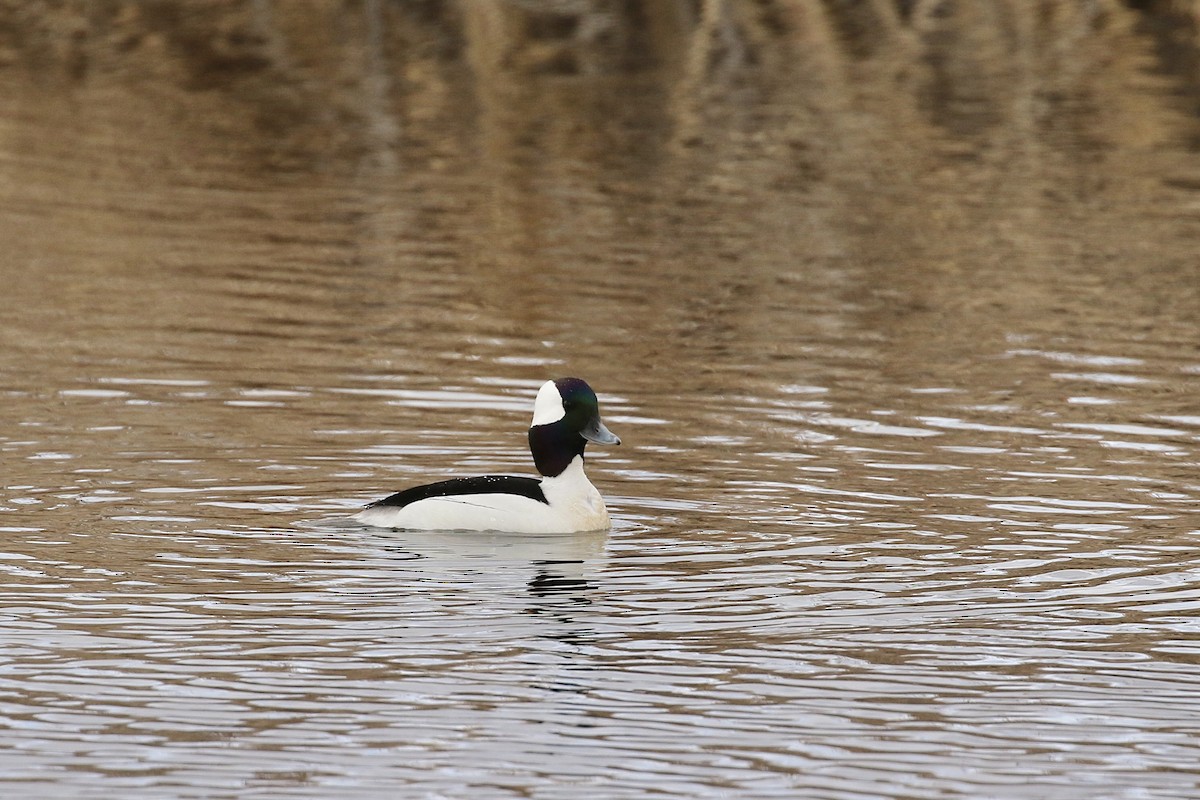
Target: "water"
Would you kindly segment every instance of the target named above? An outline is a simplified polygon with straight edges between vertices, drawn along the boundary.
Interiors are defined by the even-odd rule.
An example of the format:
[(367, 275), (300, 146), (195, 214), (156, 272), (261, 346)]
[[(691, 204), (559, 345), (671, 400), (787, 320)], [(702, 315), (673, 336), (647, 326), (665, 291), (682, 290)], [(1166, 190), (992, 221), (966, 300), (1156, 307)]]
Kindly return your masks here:
[[(1200, 178), (1194, 81), (1182, 17), (1100, 3), (1031, 9), (1018, 3), (820, 6), (664, 5), (653, 15), (540, 14), (517, 4), (239, 6), (172, 14), (169, 6), (14, 16), (0, 52), (1, 446), (5, 473), (0, 503), (0, 794), (16, 798), (213, 798), (554, 797), (1177, 798), (1200, 796), (1200, 527), (1197, 523), (1200, 371)], [(622, 446), (592, 449), (589, 471), (615, 518), (611, 533), (568, 537), (415, 534), (360, 528), (346, 517), (363, 503), (431, 476), (530, 471), (523, 433), (539, 383), (569, 373), (589, 379)]]

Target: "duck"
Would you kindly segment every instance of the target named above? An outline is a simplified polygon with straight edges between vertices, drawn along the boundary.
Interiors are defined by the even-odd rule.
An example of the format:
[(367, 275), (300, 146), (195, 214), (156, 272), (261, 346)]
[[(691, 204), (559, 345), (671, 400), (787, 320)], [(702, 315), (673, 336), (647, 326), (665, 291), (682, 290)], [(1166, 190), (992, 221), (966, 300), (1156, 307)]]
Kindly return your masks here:
[(573, 377), (545, 381), (536, 396), (527, 440), (539, 477), (490, 475), (454, 478), (408, 488), (372, 503), (354, 515), (355, 520), (375, 527), (414, 530), (491, 531), (519, 533), (576, 533), (609, 529), (610, 521), (605, 502), (584, 472), (584, 452), (588, 443), (619, 445), (622, 441), (606, 427), (600, 416), (598, 397), (585, 380)]

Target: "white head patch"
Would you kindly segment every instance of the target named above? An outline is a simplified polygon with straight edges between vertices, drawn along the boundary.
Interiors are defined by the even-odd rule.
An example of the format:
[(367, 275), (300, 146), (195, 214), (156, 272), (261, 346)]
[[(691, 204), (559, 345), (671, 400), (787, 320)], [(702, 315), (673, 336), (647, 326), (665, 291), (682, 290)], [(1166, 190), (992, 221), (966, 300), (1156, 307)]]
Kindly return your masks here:
[(551, 380), (542, 385), (535, 400), (534, 413), (531, 427), (553, 423), (563, 419), (565, 415), (562, 398), (555, 383)]

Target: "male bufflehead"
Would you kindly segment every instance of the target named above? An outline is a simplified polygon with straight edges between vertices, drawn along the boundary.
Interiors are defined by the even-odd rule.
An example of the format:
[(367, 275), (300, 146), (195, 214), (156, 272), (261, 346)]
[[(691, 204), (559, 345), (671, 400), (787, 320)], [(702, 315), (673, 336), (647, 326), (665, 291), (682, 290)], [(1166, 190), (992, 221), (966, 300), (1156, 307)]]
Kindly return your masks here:
[(566, 533), (608, 529), (609, 517), (603, 499), (583, 471), (584, 450), (587, 443), (620, 444), (620, 439), (608, 430), (600, 419), (597, 396), (588, 384), (579, 378), (562, 378), (544, 383), (537, 394), (528, 441), (540, 478), (493, 475), (451, 479), (408, 489), (366, 506), (354, 519), (379, 527), (426, 530), (490, 530), (523, 533)]

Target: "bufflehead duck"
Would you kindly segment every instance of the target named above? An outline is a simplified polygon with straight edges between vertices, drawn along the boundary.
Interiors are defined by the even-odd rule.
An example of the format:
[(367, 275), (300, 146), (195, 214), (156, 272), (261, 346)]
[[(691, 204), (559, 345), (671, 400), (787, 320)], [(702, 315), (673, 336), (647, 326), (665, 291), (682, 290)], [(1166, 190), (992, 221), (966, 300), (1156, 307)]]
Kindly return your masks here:
[(609, 517), (603, 499), (583, 472), (584, 450), (587, 443), (620, 444), (620, 439), (608, 430), (600, 419), (597, 396), (586, 382), (577, 378), (563, 378), (543, 383), (537, 395), (528, 440), (533, 459), (541, 478), (493, 475), (451, 479), (410, 488), (368, 505), (354, 517), (372, 526), (422, 530), (489, 530), (522, 533), (567, 533), (608, 529)]

